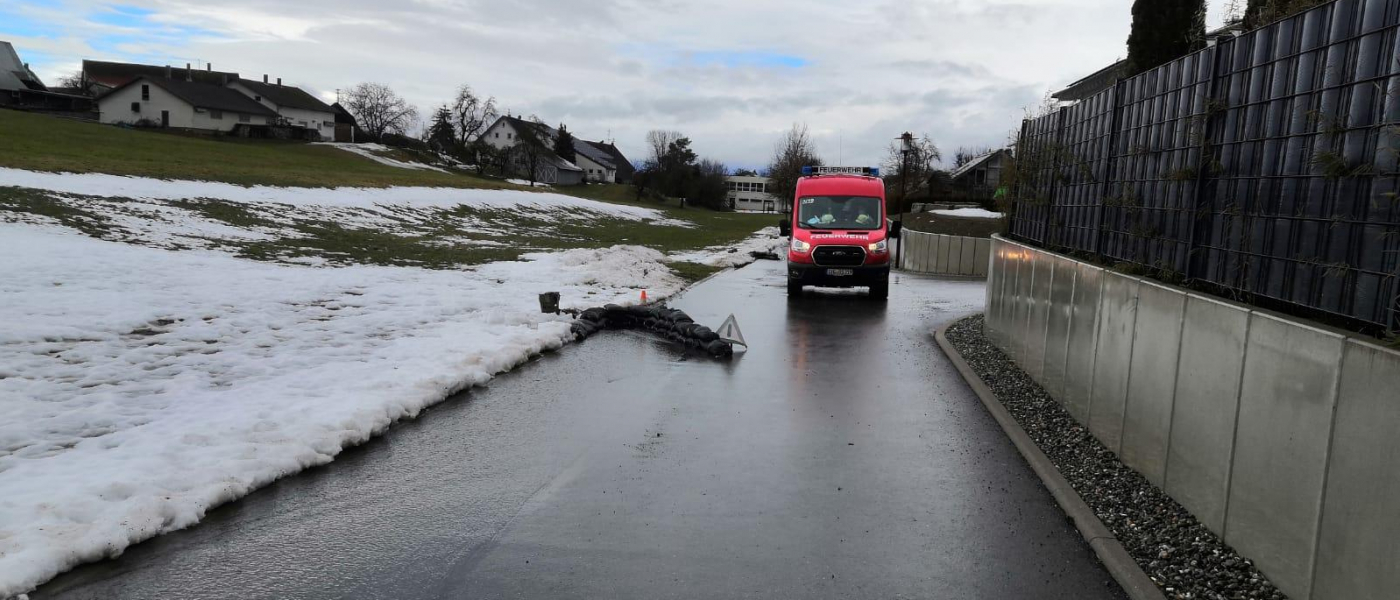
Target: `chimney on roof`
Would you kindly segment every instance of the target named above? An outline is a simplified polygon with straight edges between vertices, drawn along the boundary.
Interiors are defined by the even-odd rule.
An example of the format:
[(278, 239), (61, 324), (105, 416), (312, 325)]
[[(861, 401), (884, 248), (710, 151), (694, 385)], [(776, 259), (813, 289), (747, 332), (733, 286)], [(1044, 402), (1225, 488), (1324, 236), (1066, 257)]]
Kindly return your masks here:
[(221, 77), (221, 82), (223, 86), (227, 86), (229, 83), (227, 74), (222, 74)]
[(210, 63), (206, 63), (206, 70), (208, 71), (212, 71), (212, 64)]
[(266, 84), (268, 83), (268, 75), (266, 74), (264, 74), (262, 80), (263, 83)]
[(282, 86), (282, 80), (279, 76), (279, 78), (277, 78), (276, 83), (277, 86), (280, 87)]
[(165, 78), (167, 79), (171, 79), (172, 77), (172, 68), (170, 65), (166, 65), (165, 68)]
[(186, 81), (192, 81), (192, 72), (191, 63), (187, 63), (186, 68)]

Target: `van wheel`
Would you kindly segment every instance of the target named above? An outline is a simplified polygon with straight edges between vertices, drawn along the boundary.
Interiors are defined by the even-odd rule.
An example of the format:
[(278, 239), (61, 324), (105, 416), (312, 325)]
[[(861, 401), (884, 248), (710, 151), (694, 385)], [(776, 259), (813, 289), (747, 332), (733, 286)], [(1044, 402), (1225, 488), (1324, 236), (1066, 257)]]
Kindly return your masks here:
[(798, 281), (789, 280), (787, 284), (787, 293), (789, 297), (795, 297), (800, 296), (803, 290), (803, 285)]
[(888, 299), (889, 285), (887, 281), (875, 284), (870, 285), (869, 297), (873, 300), (883, 301)]

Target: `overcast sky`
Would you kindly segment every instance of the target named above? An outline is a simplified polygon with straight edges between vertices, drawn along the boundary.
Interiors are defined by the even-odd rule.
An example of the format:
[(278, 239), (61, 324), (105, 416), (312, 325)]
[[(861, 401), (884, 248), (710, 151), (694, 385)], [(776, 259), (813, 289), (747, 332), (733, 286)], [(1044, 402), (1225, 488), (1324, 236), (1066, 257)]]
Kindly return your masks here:
[[(690, 137), (699, 153), (738, 168), (765, 165), (780, 134), (796, 122), (808, 124), (828, 164), (877, 165), (890, 141), (904, 131), (930, 135), (950, 159), (957, 146), (1003, 146), (1026, 108), (1038, 104), (1045, 93), (1122, 58), (1131, 18), (1129, 0), (918, 0), (858, 3), (805, 0), (393, 0), (240, 0), (236, 2), (49, 0), (6, 0), (0, 7), (0, 40), (9, 40), (47, 83), (78, 68), (82, 58), (167, 64), (204, 63), (254, 79), (266, 73), (334, 100), (336, 90), (363, 81), (385, 82), (427, 113), (465, 82), (517, 114), (534, 114), (551, 124), (562, 122), (585, 139), (614, 138), (631, 160), (643, 159), (643, 136), (648, 129), (676, 129)], [(1211, 23), (1219, 22), (1219, 6), (1212, 6)]]

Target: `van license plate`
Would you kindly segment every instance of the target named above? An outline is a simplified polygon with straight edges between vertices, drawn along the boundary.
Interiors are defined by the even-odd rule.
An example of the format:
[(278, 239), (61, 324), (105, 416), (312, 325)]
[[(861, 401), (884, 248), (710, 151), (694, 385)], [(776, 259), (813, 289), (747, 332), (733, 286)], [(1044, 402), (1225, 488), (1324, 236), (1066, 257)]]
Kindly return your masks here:
[(852, 276), (854, 273), (854, 269), (827, 269), (827, 276)]

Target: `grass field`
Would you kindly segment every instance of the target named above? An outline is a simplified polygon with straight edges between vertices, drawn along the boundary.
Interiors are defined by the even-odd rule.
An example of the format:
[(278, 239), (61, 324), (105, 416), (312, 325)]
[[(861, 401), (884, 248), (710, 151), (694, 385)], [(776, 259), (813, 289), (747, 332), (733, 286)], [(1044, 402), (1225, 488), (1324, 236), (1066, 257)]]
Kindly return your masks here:
[(293, 142), (215, 138), (147, 130), (138, 130), (8, 110), (0, 110), (0, 166), (40, 171), (89, 172), (171, 179), (216, 181), (244, 185), (264, 185), (310, 187), (348, 187), (427, 186), (473, 188), (520, 188), (502, 181), (466, 174), (404, 169), (386, 165), (332, 147)]
[[(470, 208), (416, 210), (415, 216), (387, 228), (350, 227), (330, 217), (288, 214), (283, 208), (194, 199), (170, 203), (201, 218), (242, 229), (282, 230), (271, 240), (218, 240), (214, 245), (250, 259), (275, 261), (319, 257), (336, 264), (370, 264), (453, 268), (516, 258), (528, 252), (634, 243), (670, 253), (731, 244), (776, 221), (773, 216), (718, 212), (680, 206), (676, 200), (654, 197), (638, 200), (634, 188), (624, 185), (583, 185), (546, 190), (608, 203), (651, 208), (670, 218), (692, 222), (696, 227), (679, 227), (619, 218), (557, 219), (547, 215)], [(406, 186), (525, 189), (499, 180), (467, 174), (404, 169), (382, 164), (333, 147), (284, 142), (199, 137), (145, 130), (134, 130), (0, 109), (0, 166), (43, 171), (85, 172), (293, 187), (373, 187)], [(83, 197), (0, 186), (0, 211), (45, 216), (98, 238), (142, 244), (141, 232), (125, 230), (121, 224), (167, 217), (134, 199)], [(689, 279), (699, 279), (715, 268), (676, 262), (672, 268)], [(272, 223), (270, 209), (290, 223)], [(482, 233), (481, 223), (489, 224), (490, 235)]]

